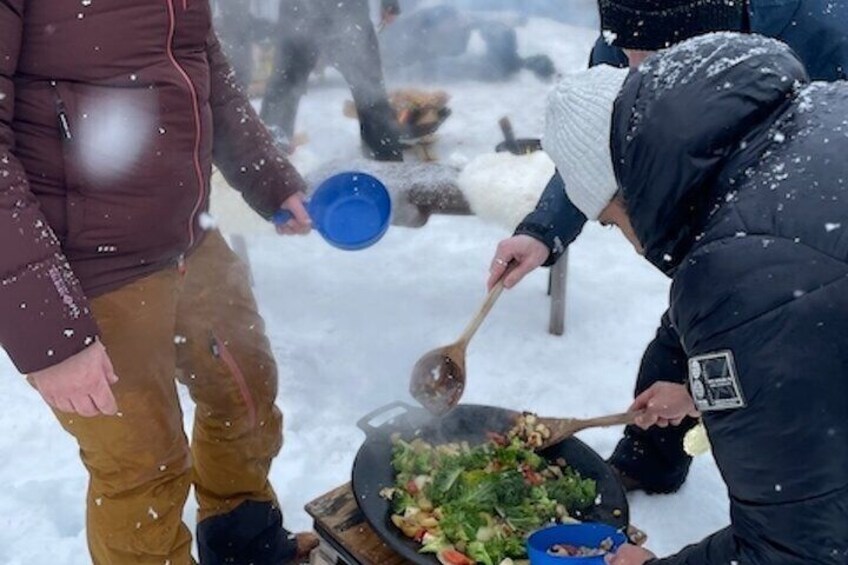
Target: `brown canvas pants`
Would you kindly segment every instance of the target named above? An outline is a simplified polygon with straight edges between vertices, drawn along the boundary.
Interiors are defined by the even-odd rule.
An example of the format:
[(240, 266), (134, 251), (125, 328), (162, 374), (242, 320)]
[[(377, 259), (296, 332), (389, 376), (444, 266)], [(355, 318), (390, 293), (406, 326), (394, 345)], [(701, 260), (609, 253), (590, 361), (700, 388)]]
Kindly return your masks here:
[[(119, 416), (87, 418), (57, 412), (61, 425), (78, 440), (82, 460), (90, 475), (87, 503), (87, 536), (94, 564), (159, 564), (182, 565), (190, 563), (191, 536), (181, 517), (190, 485), (194, 484), (200, 509), (198, 521), (228, 513), (245, 501), (274, 501), (276, 497), (268, 481), (269, 468), (282, 443), (282, 415), (274, 404), (277, 392), (276, 367), (252, 293), (246, 268), (228, 247), (219, 232), (210, 232), (182, 269), (174, 267), (135, 282), (94, 300), (92, 308), (101, 330), (101, 337), (120, 380), (113, 387), (119, 409)], [(187, 386), (196, 408), (191, 445), (185, 434), (175, 378)]]

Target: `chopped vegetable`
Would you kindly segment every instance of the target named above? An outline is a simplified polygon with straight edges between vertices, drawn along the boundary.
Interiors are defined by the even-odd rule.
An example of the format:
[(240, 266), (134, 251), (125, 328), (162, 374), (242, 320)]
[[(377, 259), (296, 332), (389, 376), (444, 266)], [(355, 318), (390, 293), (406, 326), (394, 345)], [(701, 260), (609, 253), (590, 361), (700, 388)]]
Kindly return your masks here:
[[(393, 488), (382, 490), (383, 496), (391, 501), (394, 513), (391, 520), (405, 535), (422, 543), (422, 552), (435, 554), (441, 563), (449, 565), (498, 565), (526, 559), (525, 537), (537, 529), (551, 523), (573, 521), (572, 515), (593, 506), (597, 494), (594, 480), (583, 478), (561, 460), (553, 464), (536, 454), (524, 438), (528, 434), (511, 432), (506, 436), (496, 436), (486, 443), (475, 447), (462, 443), (433, 446), (418, 438), (409, 442), (393, 437), (393, 464), (396, 474), (396, 482)], [(525, 415), (522, 425), (541, 435), (546, 432)]]
[(686, 453), (691, 456), (697, 456), (706, 453), (711, 450), (711, 446), (710, 441), (703, 423), (700, 423), (687, 432), (684, 438), (683, 446)]
[(561, 504), (570, 512), (579, 511), (587, 508), (593, 505), (596, 497), (596, 486), (594, 481), (582, 479), (579, 474), (568, 468), (563, 471), (563, 476), (553, 481), (546, 483), (546, 489), (550, 498)]
[(438, 560), (444, 565), (474, 565), (475, 562), (471, 560), (468, 556), (454, 549), (446, 549), (439, 552), (437, 555)]
[(614, 543), (611, 538), (607, 538), (600, 543), (598, 547), (576, 546), (568, 544), (555, 544), (548, 550), (548, 554), (556, 556), (578, 557), (593, 556), (600, 556), (605, 555), (613, 549)]

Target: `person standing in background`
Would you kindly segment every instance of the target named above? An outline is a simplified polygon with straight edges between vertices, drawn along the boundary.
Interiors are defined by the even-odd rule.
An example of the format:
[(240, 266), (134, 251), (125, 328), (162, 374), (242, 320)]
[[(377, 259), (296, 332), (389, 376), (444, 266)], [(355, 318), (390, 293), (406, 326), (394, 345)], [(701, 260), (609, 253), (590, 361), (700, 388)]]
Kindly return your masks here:
[(250, 84), (253, 72), (253, 66), (254, 18), (251, 12), (251, 0), (226, 0), (217, 3), (218, 13), (216, 20), (216, 26), (221, 44), (232, 66), (239, 84), (246, 89)]
[[(359, 118), (361, 139), (367, 156), (380, 161), (403, 161), (403, 156), (397, 119), (389, 103), (384, 80), (376, 32), (370, 18), (368, 0), (282, 0), (279, 9), (278, 30), (279, 38), (274, 67), (262, 104), (261, 117), (274, 132), (280, 145), (287, 145), (293, 137), (299, 103), (307, 89), (309, 77), (320, 59), (338, 69), (350, 86)], [(400, 12), (398, 0), (381, 0), (382, 15), (381, 26), (389, 25)]]
[[(526, 57), (520, 55), (517, 34), (514, 26), (491, 17), (457, 9), (449, 5), (442, 4), (413, 11), (406, 10), (403, 19), (380, 35), (385, 73), (391, 77), (399, 77), (422, 81), (462, 80), (507, 81), (523, 69), (531, 70), (541, 80), (550, 79), (556, 72), (555, 66), (549, 57), (543, 54)], [(485, 51), (481, 53), (469, 53), (469, 46), (474, 32), (478, 32), (485, 45)]]

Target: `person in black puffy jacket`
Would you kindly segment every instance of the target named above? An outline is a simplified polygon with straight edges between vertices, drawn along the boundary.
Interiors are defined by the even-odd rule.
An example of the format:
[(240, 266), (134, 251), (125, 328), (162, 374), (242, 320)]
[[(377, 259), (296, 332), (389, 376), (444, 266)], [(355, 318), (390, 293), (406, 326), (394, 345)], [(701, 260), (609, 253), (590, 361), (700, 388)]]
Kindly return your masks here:
[[(833, 81), (848, 78), (848, 0), (598, 0), (603, 32), (592, 52), (590, 65), (637, 66), (651, 52), (710, 31), (742, 31), (776, 38), (790, 46), (803, 63), (811, 79)], [(567, 198), (561, 174), (554, 174), (535, 208), (517, 227), (514, 236), (500, 242), (491, 265), (490, 287), (503, 275), (505, 264), (514, 259), (518, 264), (505, 279), (505, 286), (510, 289), (527, 273), (541, 265), (554, 265), (580, 233), (587, 217)], [(673, 493), (685, 482), (691, 461), (681, 447), (683, 435), (695, 422), (688, 418), (680, 427), (644, 430), (629, 425), (609, 461), (622, 478), (627, 489), (658, 493)], [(655, 383), (679, 380), (686, 361), (665, 314), (653, 342), (643, 357), (635, 388), (637, 396)]]
[(648, 410), (639, 425), (673, 425), (689, 415), (702, 414), (730, 499), (730, 526), (677, 554), (659, 560), (643, 549), (625, 545), (610, 561), (613, 565), (790, 564), (848, 564), (848, 162), (848, 83), (810, 83), (803, 65), (785, 44), (757, 36), (717, 34), (699, 37), (650, 57), (635, 71), (604, 66), (565, 78), (551, 94), (544, 147), (562, 171), (570, 200), (590, 219), (618, 225), (640, 253), (672, 279), (667, 325), (670, 341), (677, 341), (686, 368), (679, 383), (658, 383), (638, 397), (633, 407)]

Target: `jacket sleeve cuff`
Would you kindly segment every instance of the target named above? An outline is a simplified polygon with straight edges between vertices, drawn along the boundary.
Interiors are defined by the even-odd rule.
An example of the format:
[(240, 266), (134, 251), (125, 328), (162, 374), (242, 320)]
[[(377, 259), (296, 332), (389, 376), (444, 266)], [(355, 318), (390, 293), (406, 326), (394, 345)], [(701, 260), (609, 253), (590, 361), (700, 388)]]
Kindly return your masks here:
[(676, 554), (665, 558), (660, 558), (646, 562), (651, 565), (710, 565), (716, 563), (731, 563), (735, 562), (742, 563), (749, 562), (743, 560), (739, 554), (731, 529), (728, 527), (706, 538), (699, 543), (688, 546)]
[(515, 233), (531, 236), (545, 244), (551, 252), (544, 266), (550, 266), (557, 262), (564, 253), (567, 247), (577, 238), (586, 222), (586, 218), (567, 197), (564, 181), (558, 172), (552, 177), (542, 194), (536, 207), (518, 226)]
[(269, 167), (267, 173), (257, 178), (252, 179), (250, 190), (243, 190), (242, 195), (245, 201), (260, 215), (268, 221), (280, 208), (283, 202), (294, 194), (307, 191), (307, 185), (303, 179), (283, 156), (270, 158), (275, 161), (274, 166)]
[(63, 257), (36, 265), (23, 271), (10, 282), (4, 283), (0, 297), (0, 309), (3, 313), (3, 319), (0, 325), (0, 342), (20, 373), (27, 374), (53, 366), (80, 352), (97, 339), (99, 331), (86, 299), (75, 277)]
[(549, 249), (549, 255), (545, 262), (542, 266), (548, 267), (555, 264), (564, 251), (564, 248), (557, 253), (557, 249), (554, 243), (551, 230), (547, 230), (529, 221), (525, 220), (515, 230), (514, 235), (525, 235), (533, 238), (544, 244)]

